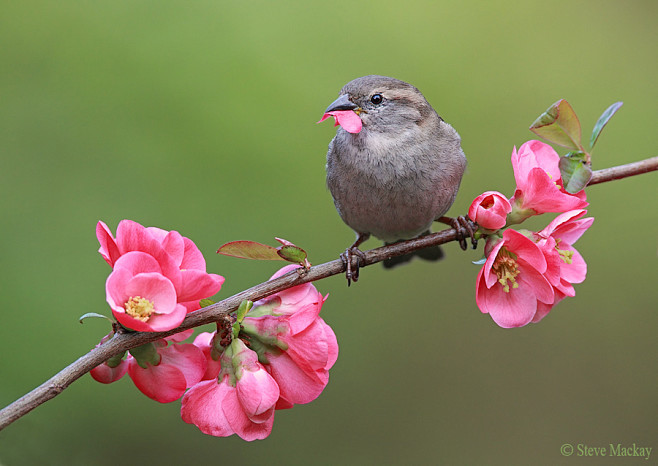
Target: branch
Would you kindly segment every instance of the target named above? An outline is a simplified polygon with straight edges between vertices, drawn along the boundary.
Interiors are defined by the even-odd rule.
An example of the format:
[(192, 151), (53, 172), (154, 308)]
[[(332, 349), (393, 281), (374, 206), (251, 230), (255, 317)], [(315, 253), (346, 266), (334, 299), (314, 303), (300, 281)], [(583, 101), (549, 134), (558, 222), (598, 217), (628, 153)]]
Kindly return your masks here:
[[(297, 269), (275, 279), (257, 285), (214, 304), (189, 314), (178, 328), (165, 332), (133, 332), (121, 329), (110, 340), (81, 357), (41, 385), (17, 400), (0, 411), (0, 430), (60, 393), (76, 380), (96, 366), (125, 351), (185, 330), (214, 322), (235, 311), (243, 300), (257, 301), (266, 297), (294, 286), (322, 279), (345, 272), (345, 264), (338, 259), (312, 267), (308, 271)], [(458, 240), (459, 234), (455, 229), (448, 229), (436, 233), (366, 251), (361, 266), (368, 266), (392, 257), (403, 255), (417, 250)], [(616, 167), (595, 171), (589, 184), (592, 185), (658, 170), (658, 156), (642, 161)]]
[(658, 157), (653, 157), (644, 160), (623, 165), (595, 171), (588, 185), (592, 185), (615, 180), (646, 173), (658, 170)]

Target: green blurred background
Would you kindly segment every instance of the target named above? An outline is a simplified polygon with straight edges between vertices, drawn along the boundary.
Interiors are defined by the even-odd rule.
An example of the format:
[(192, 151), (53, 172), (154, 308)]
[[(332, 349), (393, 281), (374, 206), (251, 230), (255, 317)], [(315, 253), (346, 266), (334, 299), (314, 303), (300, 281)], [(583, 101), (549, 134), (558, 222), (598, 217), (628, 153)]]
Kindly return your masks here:
[[(221, 243), (242, 238), (274, 244), (273, 236), (284, 237), (306, 248), (315, 264), (334, 259), (354, 238), (336, 213), (325, 185), (325, 149), (334, 132), (330, 123), (314, 125), (345, 82), (366, 74), (384, 74), (412, 82), (459, 132), (470, 164), (451, 214), (464, 214), (475, 195), (492, 188), (512, 195), (511, 149), (533, 137), (526, 127), (553, 102), (565, 97), (579, 113), (586, 135), (607, 105), (623, 99), (624, 106), (601, 136), (593, 162), (598, 169), (656, 155), (658, 5), (655, 1), (339, 2), (133, 2), (3, 2), (0, 18), (0, 313), (0, 406), (10, 403), (92, 348), (109, 327), (98, 319), (80, 325), (76, 318), (87, 311), (108, 313), (103, 286), (110, 269), (96, 252), (95, 223), (102, 218), (113, 230), (122, 218), (178, 231), (194, 240), (206, 256), (209, 271), (227, 276), (222, 298), (267, 279), (281, 264), (245, 261), (213, 254)], [(128, 378), (104, 387), (86, 375), (61, 394), (0, 433), (0, 465), (174, 464), (201, 461), (219, 464), (583, 464), (584, 458), (560, 456), (561, 444), (600, 446), (619, 443), (654, 447), (653, 462), (658, 456), (656, 329), (658, 325), (656, 173), (589, 188), (590, 213), (597, 220), (577, 246), (589, 264), (589, 277), (540, 324), (513, 330), (500, 329), (475, 306), (474, 285), (481, 249), (464, 253), (452, 242), (442, 263), (415, 263), (389, 272), (376, 265), (363, 270), (360, 282), (348, 289), (342, 276), (316, 283), (329, 298), (322, 312), (337, 334), (341, 353), (326, 390), (316, 402), (277, 413), (272, 435), (260, 443), (209, 437), (179, 419), (180, 403), (160, 405), (142, 396)], [(610, 457), (603, 464), (623, 464)]]

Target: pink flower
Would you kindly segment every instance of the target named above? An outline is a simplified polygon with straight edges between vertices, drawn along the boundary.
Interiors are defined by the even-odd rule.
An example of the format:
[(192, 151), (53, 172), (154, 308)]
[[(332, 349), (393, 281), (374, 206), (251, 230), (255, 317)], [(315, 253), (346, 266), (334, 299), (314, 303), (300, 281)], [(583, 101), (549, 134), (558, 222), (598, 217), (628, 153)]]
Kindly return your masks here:
[(355, 134), (360, 132), (362, 128), (362, 121), (356, 112), (352, 110), (338, 110), (336, 111), (331, 111), (324, 114), (322, 118), (317, 122), (319, 123), (332, 116), (335, 118), (335, 126), (339, 125), (348, 132)]
[[(206, 370), (206, 359), (202, 351), (193, 344), (183, 344), (175, 343), (190, 336), (191, 330), (178, 333), (166, 338), (131, 349), (127, 357), (123, 360), (124, 354), (118, 355), (91, 370), (90, 374), (96, 381), (107, 384), (117, 381), (127, 372), (139, 390), (147, 396), (161, 403), (167, 403), (179, 399), (187, 389), (200, 381)], [(108, 340), (113, 334), (104, 337), (98, 346)]]
[(334, 332), (318, 315), (320, 308), (313, 304), (308, 304), (293, 313), (279, 316), (274, 316), (246, 317), (242, 323), (244, 332), (260, 344), (256, 345), (262, 349), (258, 356), (267, 362), (265, 367), (279, 385), (281, 396), (276, 409), (289, 408), (294, 404), (302, 404), (310, 402), (317, 398), (328, 383), (329, 371), (336, 361), (338, 353), (338, 345)]
[(219, 291), (224, 281), (222, 276), (206, 273), (206, 264), (202, 254), (193, 242), (188, 238), (182, 236), (176, 231), (167, 231), (154, 227), (146, 228), (135, 222), (128, 220), (122, 220), (117, 227), (117, 234), (115, 239), (106, 224), (99, 220), (96, 231), (100, 246), (99, 252), (110, 265), (114, 267), (119, 258), (128, 252), (137, 251), (145, 253), (153, 257), (158, 263), (162, 273), (174, 286), (177, 297), (177, 302), (185, 307), (188, 313), (199, 308), (198, 301), (213, 295)]
[(273, 425), (275, 405), (279, 397), (279, 389), (277, 384), (258, 361), (256, 353), (247, 348), (241, 340), (235, 339), (222, 355), (222, 371), (219, 378), (200, 382), (191, 388), (182, 399), (181, 417), (185, 422), (194, 424), (203, 432), (210, 435), (224, 437), (235, 433), (245, 440), (250, 441), (267, 437), (270, 433)]
[(159, 262), (153, 257), (143, 252), (133, 251), (125, 254), (118, 258), (113, 271), (108, 278), (106, 284), (106, 292), (107, 300), (117, 321), (125, 327), (139, 331), (163, 331), (178, 327), (186, 315), (186, 308), (177, 303), (177, 297), (174, 285), (169, 278), (165, 276)]
[(563, 212), (574, 209), (579, 209), (587, 206), (585, 190), (573, 195), (564, 190), (559, 167), (559, 156), (551, 146), (536, 140), (532, 140), (523, 144), (517, 151), (515, 147), (511, 157), (516, 183), (516, 190), (512, 199), (514, 210), (512, 215), (517, 223), (530, 216), (548, 212)]
[(158, 340), (154, 344), (159, 360), (158, 364), (152, 364), (146, 360), (138, 361), (139, 353), (135, 353), (138, 357), (129, 357), (128, 362), (128, 373), (138, 389), (147, 396), (161, 403), (167, 403), (177, 400), (184, 394), (186, 389), (191, 387), (200, 381), (206, 369), (206, 359), (201, 350), (192, 344), (169, 344), (164, 340)]
[(540, 305), (536, 314), (532, 321), (537, 322), (544, 318), (552, 308), (556, 304), (565, 297), (575, 296), (575, 290), (571, 284), (585, 281), (587, 271), (587, 264), (577, 250), (572, 246), (593, 223), (593, 218), (581, 219), (587, 212), (583, 210), (574, 210), (559, 215), (543, 230), (535, 234), (535, 241), (544, 253), (547, 260), (557, 264), (558, 274), (548, 278), (553, 287), (556, 298), (553, 303)]
[(475, 198), (470, 207), (467, 215), (482, 228), (486, 230), (494, 231), (505, 227), (507, 214), (511, 212), (512, 208), (506, 197), (497, 191), (487, 191)]
[[(337, 360), (338, 348), (335, 333), (318, 315), (325, 299), (311, 284), (305, 284), (283, 291), (256, 303), (242, 320), (239, 333), (235, 330), (231, 342), (224, 328), (221, 341), (217, 341), (216, 333), (201, 333), (193, 343), (204, 353), (207, 363), (204, 380), (190, 389), (183, 399), (182, 416), (184, 421), (195, 424), (205, 433), (217, 436), (226, 436), (236, 433), (245, 440), (263, 439), (272, 430), (274, 409), (292, 408), (294, 404), (307, 403), (317, 398), (328, 382), (328, 372)], [(281, 268), (272, 278), (276, 278), (299, 266), (292, 265)]]
[(537, 312), (539, 303), (552, 304), (555, 298), (553, 288), (544, 274), (550, 271), (544, 254), (537, 244), (522, 234), (512, 229), (506, 229), (503, 234), (503, 239), (494, 244), (495, 239), (489, 241), (486, 248), (490, 250), (485, 264), (478, 274), (476, 285), (476, 302), (482, 313), (489, 313), (496, 324), (504, 328), (519, 327), (531, 322)]

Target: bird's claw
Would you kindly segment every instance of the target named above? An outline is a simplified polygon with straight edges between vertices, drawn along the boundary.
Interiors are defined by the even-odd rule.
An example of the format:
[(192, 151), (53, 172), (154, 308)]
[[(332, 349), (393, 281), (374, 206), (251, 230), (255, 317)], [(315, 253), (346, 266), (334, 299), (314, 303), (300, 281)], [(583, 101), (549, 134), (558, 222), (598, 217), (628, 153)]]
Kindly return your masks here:
[(439, 220), (450, 226), (457, 231), (457, 237), (462, 251), (467, 249), (466, 237), (470, 237), (473, 250), (477, 248), (477, 239), (474, 237), (477, 230), (477, 225), (467, 216), (459, 216), (455, 218), (443, 217)]
[(345, 252), (340, 254), (341, 259), (345, 265), (346, 269), (346, 278), (348, 287), (350, 286), (352, 281), (357, 283), (359, 276), (359, 272), (362, 260), (365, 264), (365, 253), (355, 246), (346, 249)]

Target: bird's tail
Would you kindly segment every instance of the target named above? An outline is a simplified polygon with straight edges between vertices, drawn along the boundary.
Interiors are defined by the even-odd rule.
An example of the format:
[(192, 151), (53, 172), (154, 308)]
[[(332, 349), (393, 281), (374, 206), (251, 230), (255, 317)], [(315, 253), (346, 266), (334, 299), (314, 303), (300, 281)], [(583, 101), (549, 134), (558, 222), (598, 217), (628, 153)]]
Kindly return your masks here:
[[(444, 254), (440, 246), (439, 245), (422, 249), (400, 256), (390, 258), (383, 261), (384, 268), (389, 269), (408, 262), (415, 257), (419, 257), (424, 260), (431, 261), (437, 261), (443, 258)], [(420, 235), (423, 236), (430, 233), (429, 229), (428, 231)], [(393, 243), (385, 243), (388, 244), (395, 244)]]

